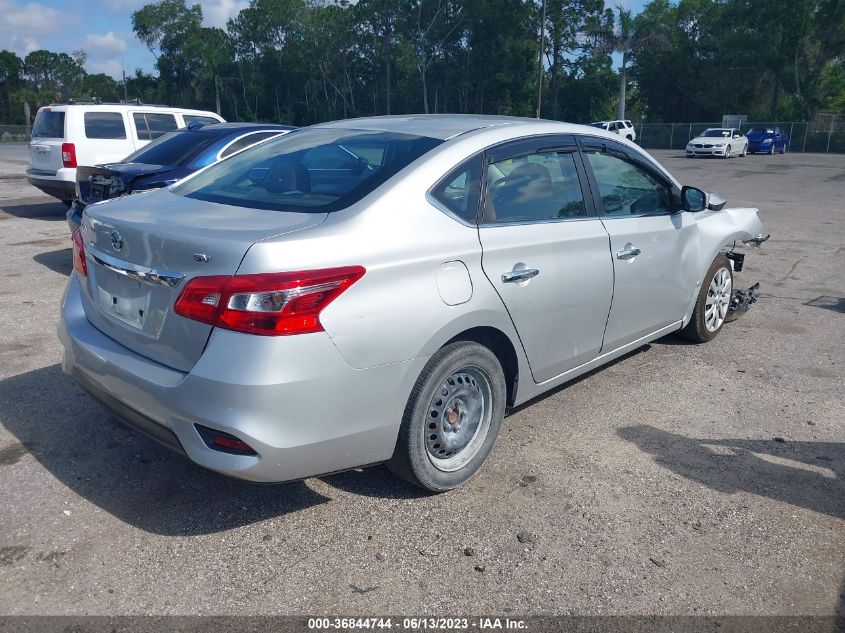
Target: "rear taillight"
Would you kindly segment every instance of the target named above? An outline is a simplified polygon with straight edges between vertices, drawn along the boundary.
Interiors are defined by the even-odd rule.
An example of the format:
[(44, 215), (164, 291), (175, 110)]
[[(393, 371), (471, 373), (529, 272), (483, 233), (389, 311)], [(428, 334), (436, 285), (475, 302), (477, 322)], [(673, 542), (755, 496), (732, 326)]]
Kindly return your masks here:
[(79, 274), (87, 277), (87, 265), (83, 238), (80, 229), (77, 228), (72, 234), (73, 252), (73, 267), (77, 272)]
[(294, 272), (225, 276), (196, 277), (188, 283), (175, 303), (174, 310), (179, 315), (217, 327), (260, 335), (289, 335), (324, 331), (319, 319), (321, 311), (343, 292), (364, 275), (365, 268), (358, 266)]
[(70, 167), (74, 168), (77, 167), (77, 161), (75, 147), (74, 143), (63, 143), (61, 147), (62, 162), (64, 167)]
[(226, 453), (240, 455), (247, 455), (252, 456), (257, 455), (256, 451), (246, 443), (233, 435), (201, 425), (195, 423), (195, 428), (206, 445), (211, 449)]

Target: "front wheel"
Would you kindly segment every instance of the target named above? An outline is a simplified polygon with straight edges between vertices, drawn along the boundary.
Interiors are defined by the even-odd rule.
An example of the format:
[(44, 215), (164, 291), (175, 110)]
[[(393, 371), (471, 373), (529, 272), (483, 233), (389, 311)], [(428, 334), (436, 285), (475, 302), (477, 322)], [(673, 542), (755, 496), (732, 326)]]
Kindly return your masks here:
[(787, 153), (787, 145), (788, 144), (784, 143), (780, 152), (782, 155)]
[(441, 349), (431, 357), (419, 376), (407, 403), (393, 456), (386, 464), (391, 472), (411, 483), (433, 492), (443, 492), (464, 483), (480, 469), (496, 442), (504, 416), (506, 392), (504, 372), (496, 356), (487, 348), (475, 342), (458, 341)]
[(770, 155), (774, 155), (775, 151), (775, 146), (774, 142), (772, 142), (769, 148), (768, 154)]
[(690, 322), (681, 331), (682, 336), (693, 342), (699, 343), (708, 342), (717, 336), (724, 324), (728, 313), (732, 292), (732, 270), (730, 260), (722, 254), (714, 259), (706, 274), (697, 298)]
[(725, 159), (729, 159), (731, 157), (731, 153), (732, 149), (730, 145), (728, 145), (725, 151), (724, 157)]

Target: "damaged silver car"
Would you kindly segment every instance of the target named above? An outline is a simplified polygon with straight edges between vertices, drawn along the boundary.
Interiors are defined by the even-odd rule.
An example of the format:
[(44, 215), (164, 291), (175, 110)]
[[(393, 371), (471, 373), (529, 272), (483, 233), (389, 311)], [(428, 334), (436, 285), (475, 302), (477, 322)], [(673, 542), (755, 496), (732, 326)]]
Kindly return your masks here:
[(383, 462), (396, 474), (428, 490), (445, 491), (462, 483), (478, 471), (495, 444), (506, 410), (676, 330), (694, 343), (716, 338), (731, 314), (747, 307), (754, 295), (734, 293), (734, 273), (743, 262), (733, 243), (763, 241), (756, 209), (729, 209), (714, 195), (680, 184), (658, 163), (630, 141), (592, 127), (504, 117), (434, 115), (358, 119), (316, 125), (248, 149), (169, 188), (87, 207), (74, 238), (74, 268), (62, 304), (60, 336), (65, 349), (63, 369), (122, 419), (207, 468), (252, 481), (277, 482)]

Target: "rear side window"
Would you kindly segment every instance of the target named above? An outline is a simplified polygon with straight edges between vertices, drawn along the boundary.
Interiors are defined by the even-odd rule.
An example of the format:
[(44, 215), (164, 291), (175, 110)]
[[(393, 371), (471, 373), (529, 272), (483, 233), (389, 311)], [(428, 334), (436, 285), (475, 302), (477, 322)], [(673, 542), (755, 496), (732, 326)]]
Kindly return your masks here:
[(477, 213), (480, 191), (482, 156), (476, 156), (461, 165), (450, 173), (433, 188), (431, 192), (432, 196), (452, 213), (463, 221), (474, 224), (477, 219)]
[(40, 110), (36, 115), (32, 131), (32, 138), (64, 138), (65, 111), (60, 111)]
[[(352, 205), (384, 183), (398, 172), (441, 143), (438, 139), (400, 133), (331, 128), (301, 129), (269, 141), (214, 165), (173, 189), (175, 193), (200, 200), (241, 207), (280, 211), (322, 213), (335, 211)], [(379, 161), (371, 164), (370, 159)]]
[(544, 152), (500, 161), (490, 164), (487, 173), (487, 193), (485, 197), (485, 221), (490, 223), (513, 222), (526, 222), (583, 217), (587, 215), (573, 152)]
[(187, 126), (193, 123), (199, 123), (204, 125), (211, 124), (220, 123), (217, 119), (211, 117), (195, 115), (187, 114), (183, 114), (183, 119), (186, 127)]
[(174, 114), (156, 113), (134, 113), (133, 117), (137, 131), (139, 140), (153, 140), (169, 132), (177, 129), (177, 124)]
[(84, 122), (85, 134), (88, 139), (127, 139), (126, 132), (122, 114), (118, 112), (86, 112), (84, 115)]

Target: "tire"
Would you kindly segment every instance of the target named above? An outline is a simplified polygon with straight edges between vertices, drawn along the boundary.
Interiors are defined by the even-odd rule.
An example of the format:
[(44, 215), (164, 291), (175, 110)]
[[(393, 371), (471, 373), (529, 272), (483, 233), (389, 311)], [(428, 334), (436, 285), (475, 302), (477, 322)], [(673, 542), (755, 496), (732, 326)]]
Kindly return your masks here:
[(787, 144), (785, 141), (780, 152), (778, 152), (782, 155), (786, 154), (787, 152)]
[(416, 382), (407, 403), (393, 456), (386, 464), (389, 470), (402, 479), (431, 492), (444, 492), (464, 483), (479, 470), (494, 446), (503, 421), (506, 398), (505, 376), (497, 357), (486, 347), (471, 341), (458, 341), (442, 348), (429, 359)]
[(65, 208), (69, 210), (71, 208), (73, 201), (74, 200), (61, 200), (62, 204), (66, 207)]
[(731, 158), (731, 153), (732, 149), (730, 145), (728, 145), (725, 152), (724, 159), (728, 159)]
[(774, 155), (775, 151), (775, 146), (774, 142), (770, 145), (768, 153), (770, 155)]
[[(731, 292), (733, 288), (733, 275), (730, 260), (721, 254), (715, 258), (704, 277), (690, 321), (681, 331), (681, 335), (691, 342), (702, 343), (713, 340), (721, 330), (724, 325), (730, 303)], [(727, 271), (727, 285), (725, 286), (725, 275), (723, 271)], [(713, 299), (708, 307), (708, 298)]]
[(748, 152), (748, 148), (747, 144), (746, 144), (743, 149), (742, 153), (739, 155), (743, 158), (747, 156)]

